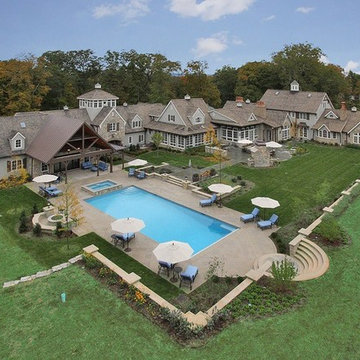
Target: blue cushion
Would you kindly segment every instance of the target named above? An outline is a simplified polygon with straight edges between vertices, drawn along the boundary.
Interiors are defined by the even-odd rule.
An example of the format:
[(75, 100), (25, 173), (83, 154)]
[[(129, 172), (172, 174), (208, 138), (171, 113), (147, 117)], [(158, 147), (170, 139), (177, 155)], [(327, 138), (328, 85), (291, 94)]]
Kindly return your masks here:
[(181, 277), (184, 278), (185, 278), (191, 281), (194, 281), (195, 278), (198, 273), (198, 269), (197, 267), (192, 265), (188, 265), (185, 271), (180, 274)]
[(159, 265), (162, 267), (169, 268), (167, 269), (172, 269), (174, 265), (164, 261), (158, 261)]

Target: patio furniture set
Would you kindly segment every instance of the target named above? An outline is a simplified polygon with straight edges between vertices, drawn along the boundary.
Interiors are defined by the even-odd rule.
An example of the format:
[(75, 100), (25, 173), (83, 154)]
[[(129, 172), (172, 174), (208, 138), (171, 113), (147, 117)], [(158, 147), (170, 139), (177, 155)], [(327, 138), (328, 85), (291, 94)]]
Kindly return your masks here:
[(128, 175), (129, 177), (133, 176), (141, 180), (141, 179), (145, 179), (146, 175), (145, 171), (136, 171), (135, 168), (129, 168)]
[(108, 167), (107, 163), (103, 161), (99, 161), (97, 165), (95, 165), (90, 161), (86, 161), (81, 164), (81, 168), (84, 170), (90, 169), (91, 171), (96, 172), (98, 169), (102, 171), (106, 171), (108, 168)]

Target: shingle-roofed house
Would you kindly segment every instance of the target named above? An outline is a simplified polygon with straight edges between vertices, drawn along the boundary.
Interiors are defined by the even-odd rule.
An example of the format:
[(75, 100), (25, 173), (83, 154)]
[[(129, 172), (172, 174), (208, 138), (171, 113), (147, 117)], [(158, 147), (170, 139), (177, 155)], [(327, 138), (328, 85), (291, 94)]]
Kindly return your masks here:
[(295, 81), (293, 81), (290, 86), (290, 90), (279, 90), (267, 89), (261, 99), (266, 105), (267, 109), (287, 113), (289, 114), (291, 120), (292, 130), (292, 136), (299, 139), (312, 139), (313, 135), (312, 128), (319, 118), (325, 109), (333, 109), (333, 106), (328, 96), (325, 92), (320, 92), (300, 91), (299, 84)]
[(326, 110), (313, 127), (314, 131), (314, 140), (324, 143), (343, 145), (352, 144), (360, 145), (360, 113), (355, 106), (351, 110), (347, 110), (345, 102), (343, 102), (340, 110)]
[(241, 139), (255, 140), (256, 139), (269, 141), (273, 140), (276, 141), (287, 140), (289, 137), (289, 133), (284, 133), (282, 129), (289, 129), (290, 125), (290, 117), (285, 113), (268, 110), (263, 102), (252, 103), (243, 101), (242, 97), (237, 97), (237, 101), (227, 101), (222, 109), (214, 109), (210, 111), (211, 121), (218, 126), (218, 137), (223, 140), (230, 142), (236, 142)]
[(169, 102), (160, 114), (158, 118), (153, 118), (145, 127), (147, 130), (147, 140), (149, 143), (154, 132), (159, 132), (163, 135), (163, 140), (161, 145), (181, 150), (191, 147), (203, 145), (205, 142), (205, 135), (211, 124), (211, 118), (208, 113), (209, 107), (202, 98), (191, 98), (188, 94), (182, 99), (174, 99)]

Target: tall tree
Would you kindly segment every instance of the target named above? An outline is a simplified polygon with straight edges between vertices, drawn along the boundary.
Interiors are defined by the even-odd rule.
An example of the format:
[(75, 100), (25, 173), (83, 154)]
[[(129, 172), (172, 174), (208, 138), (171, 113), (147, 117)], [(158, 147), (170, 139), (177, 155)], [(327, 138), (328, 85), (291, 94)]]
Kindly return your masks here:
[(186, 93), (193, 97), (200, 97), (204, 99), (208, 104), (214, 107), (220, 106), (221, 102), (220, 96), (220, 92), (214, 83), (211, 77), (210, 77), (204, 72), (208, 67), (207, 62), (203, 61), (192, 61), (187, 64), (187, 67), (184, 71), (183, 84), (183, 88)]
[(254, 102), (260, 99), (263, 94), (267, 89), (272, 88), (281, 88), (276, 66), (272, 63), (263, 61), (259, 62), (249, 62), (244, 65), (238, 69), (237, 84), (236, 82), (235, 94), (249, 99)]
[(213, 77), (214, 84), (215, 84), (220, 92), (221, 101), (221, 105), (224, 105), (227, 100), (233, 100), (235, 96), (235, 89), (237, 81), (237, 75), (238, 71), (236, 68), (226, 65), (216, 71)]
[(11, 115), (19, 111), (26, 111), (39, 110), (43, 99), (49, 89), (46, 84), (46, 80), (49, 75), (45, 69), (41, 59), (37, 60), (34, 56), (28, 56), (27, 58), (21, 59), (13, 59), (6, 61), (0, 61), (0, 115)]

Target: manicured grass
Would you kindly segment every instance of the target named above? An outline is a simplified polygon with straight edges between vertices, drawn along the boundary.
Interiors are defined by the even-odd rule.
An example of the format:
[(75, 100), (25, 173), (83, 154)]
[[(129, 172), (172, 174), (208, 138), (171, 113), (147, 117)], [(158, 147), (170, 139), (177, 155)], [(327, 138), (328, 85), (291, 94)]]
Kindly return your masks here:
[(91, 244), (96, 245), (101, 253), (120, 266), (127, 272), (134, 272), (141, 276), (143, 283), (151, 288), (165, 298), (169, 299), (176, 296), (182, 292), (175, 286), (158, 276), (122, 251), (116, 248), (106, 241), (94, 233), (87, 234), (81, 237), (75, 237), (70, 239), (70, 248), (68, 251), (65, 239), (59, 240), (53, 237), (48, 236), (36, 237), (29, 233), (21, 236), (17, 231), (19, 215), (23, 209), (29, 214), (34, 203), (38, 204), (39, 208), (46, 205), (46, 201), (24, 186), (7, 190), (0, 191), (0, 206), (2, 217), (0, 217), (0, 283), (10, 280), (13, 280), (25, 275), (29, 275), (66, 261), (70, 258), (81, 253), (83, 248)]
[(145, 160), (154, 165), (159, 165), (163, 162), (167, 162), (171, 165), (178, 167), (188, 166), (190, 158), (193, 167), (200, 167), (202, 168), (214, 165), (216, 163), (211, 156), (207, 157), (196, 155), (191, 155), (184, 153), (172, 152), (160, 149), (159, 151), (154, 151), (143, 154), (138, 157)]
[[(217, 335), (201, 348), (184, 348), (173, 342), (164, 332), (127, 306), (113, 294), (79, 268), (72, 267), (51, 276), (12, 288), (0, 290), (0, 322), (2, 333), (0, 340), (0, 358), (29, 359), (69, 358), (75, 356), (80, 359), (113, 358), (134, 359), (138, 358), (157, 359), (171, 356), (174, 359), (288, 359), (292, 358), (311, 359), (360, 359), (360, 343), (358, 317), (358, 300), (360, 296), (360, 272), (360, 224), (357, 217), (360, 212), (360, 199), (357, 199), (339, 221), (347, 228), (354, 241), (347, 247), (327, 250), (330, 257), (330, 269), (325, 275), (318, 279), (301, 283), (302, 288), (307, 294), (307, 302), (300, 308), (286, 314), (258, 320), (245, 320), (237, 322)], [(61, 304), (59, 296), (62, 291), (67, 292), (67, 303)]]
[(352, 183), (360, 175), (360, 151), (356, 149), (334, 147), (311, 144), (302, 145), (309, 151), (306, 155), (294, 156), (291, 160), (283, 162), (277, 167), (269, 169), (258, 169), (237, 165), (224, 169), (225, 173), (235, 176), (240, 175), (245, 179), (255, 183), (255, 187), (247, 193), (236, 196), (226, 202), (226, 206), (244, 212), (252, 211), (251, 199), (258, 196), (267, 196), (278, 200), (281, 206), (274, 210), (267, 210), (266, 216), (270, 216), (273, 211), (279, 215), (280, 224), (283, 225), (291, 221), (306, 209), (316, 205), (316, 197), (320, 187), (325, 181), (328, 185), (327, 197), (330, 202)]

